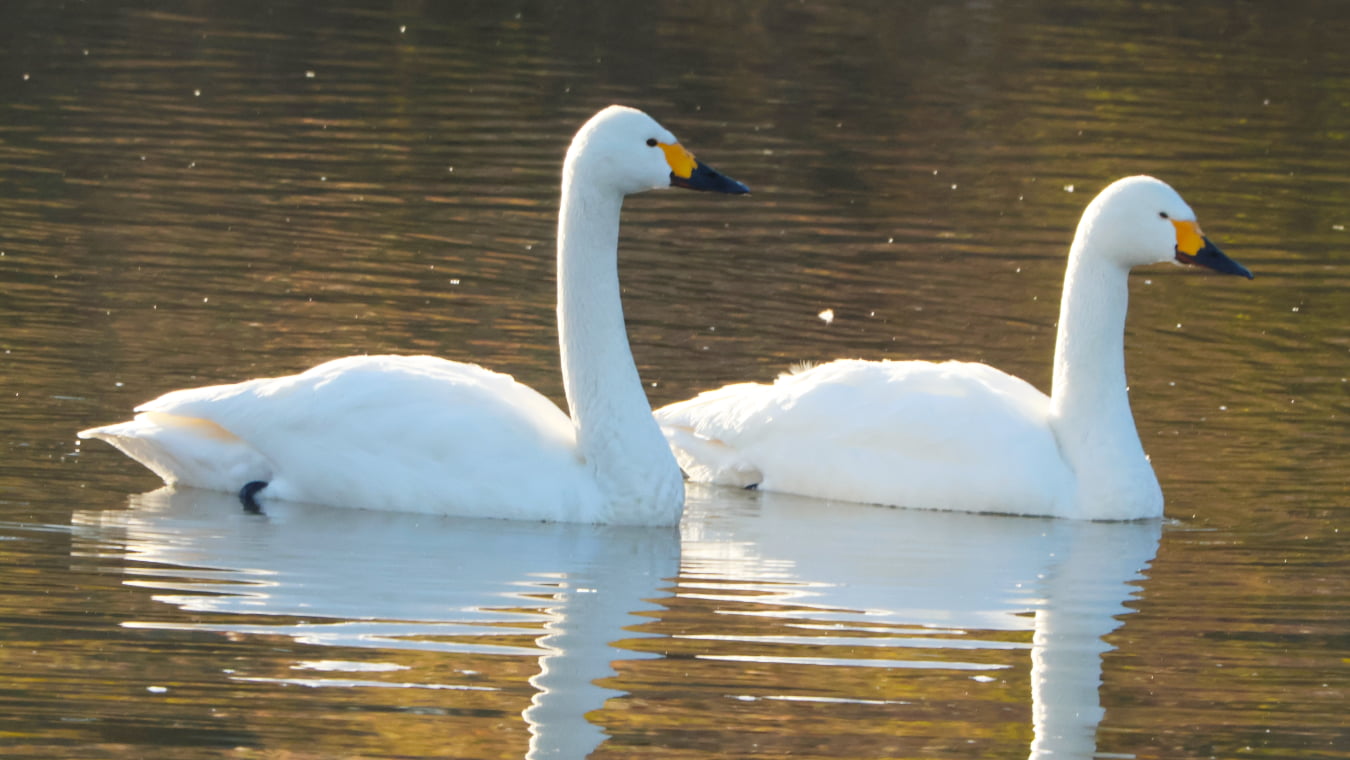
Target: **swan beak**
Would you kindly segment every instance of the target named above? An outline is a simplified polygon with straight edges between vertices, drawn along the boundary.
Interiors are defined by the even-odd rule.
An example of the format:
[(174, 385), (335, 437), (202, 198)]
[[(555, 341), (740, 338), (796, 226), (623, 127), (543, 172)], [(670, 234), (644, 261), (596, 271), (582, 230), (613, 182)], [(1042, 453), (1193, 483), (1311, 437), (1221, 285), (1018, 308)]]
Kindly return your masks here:
[(671, 169), (670, 178), (671, 186), (731, 194), (743, 194), (751, 192), (746, 185), (721, 173), (697, 159), (686, 149), (678, 143), (657, 143), (665, 155)]
[(1173, 225), (1177, 228), (1177, 242), (1175, 250), (1175, 257), (1178, 262), (1205, 267), (1221, 273), (1239, 275), (1253, 280), (1254, 274), (1241, 264), (1230, 258), (1204, 236), (1194, 221), (1174, 221)]

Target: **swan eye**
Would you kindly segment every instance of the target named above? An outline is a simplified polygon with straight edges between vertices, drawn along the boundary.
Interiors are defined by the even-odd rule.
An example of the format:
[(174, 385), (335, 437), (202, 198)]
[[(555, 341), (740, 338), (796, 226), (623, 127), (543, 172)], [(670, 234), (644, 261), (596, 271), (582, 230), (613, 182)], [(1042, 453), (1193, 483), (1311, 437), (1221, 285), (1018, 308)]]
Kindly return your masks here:
[(652, 147), (657, 147), (658, 141), (654, 138), (648, 138), (646, 141), (647, 146)]
[(1169, 219), (1169, 218), (1168, 214), (1164, 211), (1160, 211), (1159, 214), (1160, 218), (1165, 219)]

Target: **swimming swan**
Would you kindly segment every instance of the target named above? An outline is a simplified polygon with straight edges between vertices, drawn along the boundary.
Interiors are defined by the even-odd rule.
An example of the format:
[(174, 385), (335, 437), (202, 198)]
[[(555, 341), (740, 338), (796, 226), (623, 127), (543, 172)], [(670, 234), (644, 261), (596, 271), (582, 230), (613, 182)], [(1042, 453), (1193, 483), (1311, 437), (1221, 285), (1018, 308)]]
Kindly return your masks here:
[(1086, 207), (1070, 249), (1059, 320), (1050, 397), (1021, 380), (981, 363), (841, 360), (780, 376), (773, 384), (732, 384), (655, 412), (689, 479), (849, 501), (934, 509), (1110, 520), (1160, 517), (1164, 496), (1137, 435), (1128, 400), (1123, 345), (1130, 267), (1172, 260), (1251, 278), (1252, 274), (1204, 238), (1190, 208), (1172, 188), (1155, 178), (1140, 176), (1117, 180)]
[(137, 408), (132, 421), (81, 431), (79, 437), (104, 439), (170, 483), (239, 493), (246, 506), (256, 508), (256, 496), (350, 507), (471, 516), (592, 523), (667, 525), (678, 523), (684, 502), (681, 473), (651, 413), (627, 341), (616, 268), (621, 204), (625, 195), (670, 186), (737, 194), (749, 189), (698, 161), (665, 129), (641, 111), (612, 105), (591, 118), (576, 134), (564, 160), (558, 230), (557, 312), (563, 379), (570, 417), (544, 396), (504, 375), (473, 365), (427, 356), (353, 356), (328, 362), (297, 375), (171, 392)]

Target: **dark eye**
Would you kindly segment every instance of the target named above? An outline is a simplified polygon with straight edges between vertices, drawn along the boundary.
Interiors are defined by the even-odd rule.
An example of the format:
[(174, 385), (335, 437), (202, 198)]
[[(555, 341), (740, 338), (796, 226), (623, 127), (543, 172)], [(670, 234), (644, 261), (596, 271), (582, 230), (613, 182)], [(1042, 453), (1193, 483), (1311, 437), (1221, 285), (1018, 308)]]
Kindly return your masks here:
[(654, 138), (648, 138), (646, 144), (650, 147), (657, 147), (658, 141)]
[(1160, 218), (1164, 219), (1168, 219), (1169, 217), (1167, 213), (1160, 210), (1159, 214)]

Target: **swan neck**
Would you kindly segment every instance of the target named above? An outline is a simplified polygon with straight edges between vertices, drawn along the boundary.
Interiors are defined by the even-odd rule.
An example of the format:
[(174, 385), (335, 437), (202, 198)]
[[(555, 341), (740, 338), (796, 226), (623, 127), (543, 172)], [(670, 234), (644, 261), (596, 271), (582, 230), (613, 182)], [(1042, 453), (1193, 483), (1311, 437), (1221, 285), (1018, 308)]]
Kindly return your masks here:
[(1076, 241), (1070, 255), (1065, 277), (1057, 335), (1051, 396), (1053, 409), (1062, 417), (1094, 416), (1105, 411), (1129, 412), (1124, 357), (1124, 333), (1128, 301), (1128, 269), (1088, 254), (1089, 239), (1085, 242)]
[(1050, 422), (1063, 456), (1075, 473), (1077, 514), (1094, 519), (1131, 519), (1161, 515), (1163, 496), (1141, 443), (1130, 406), (1124, 356), (1124, 334), (1128, 300), (1128, 268), (1091, 250), (1091, 235), (1084, 237), (1082, 227), (1071, 251), (1065, 279), (1057, 337), (1050, 405)]
[(564, 185), (558, 236), (557, 316), (564, 387), (571, 415), (580, 432), (587, 430), (597, 403), (606, 395), (614, 393), (631, 395), (634, 382), (640, 387), (624, 324), (617, 266), (617, 249), (622, 195), (590, 191)]
[(655, 483), (668, 490), (679, 481), (679, 469), (652, 415), (628, 342), (619, 286), (617, 252), (622, 193), (597, 189), (576, 171), (565, 171), (558, 234), (557, 313), (562, 372), (569, 411), (577, 432), (578, 449), (613, 502), (647, 504), (670, 499), (651, 493)]

